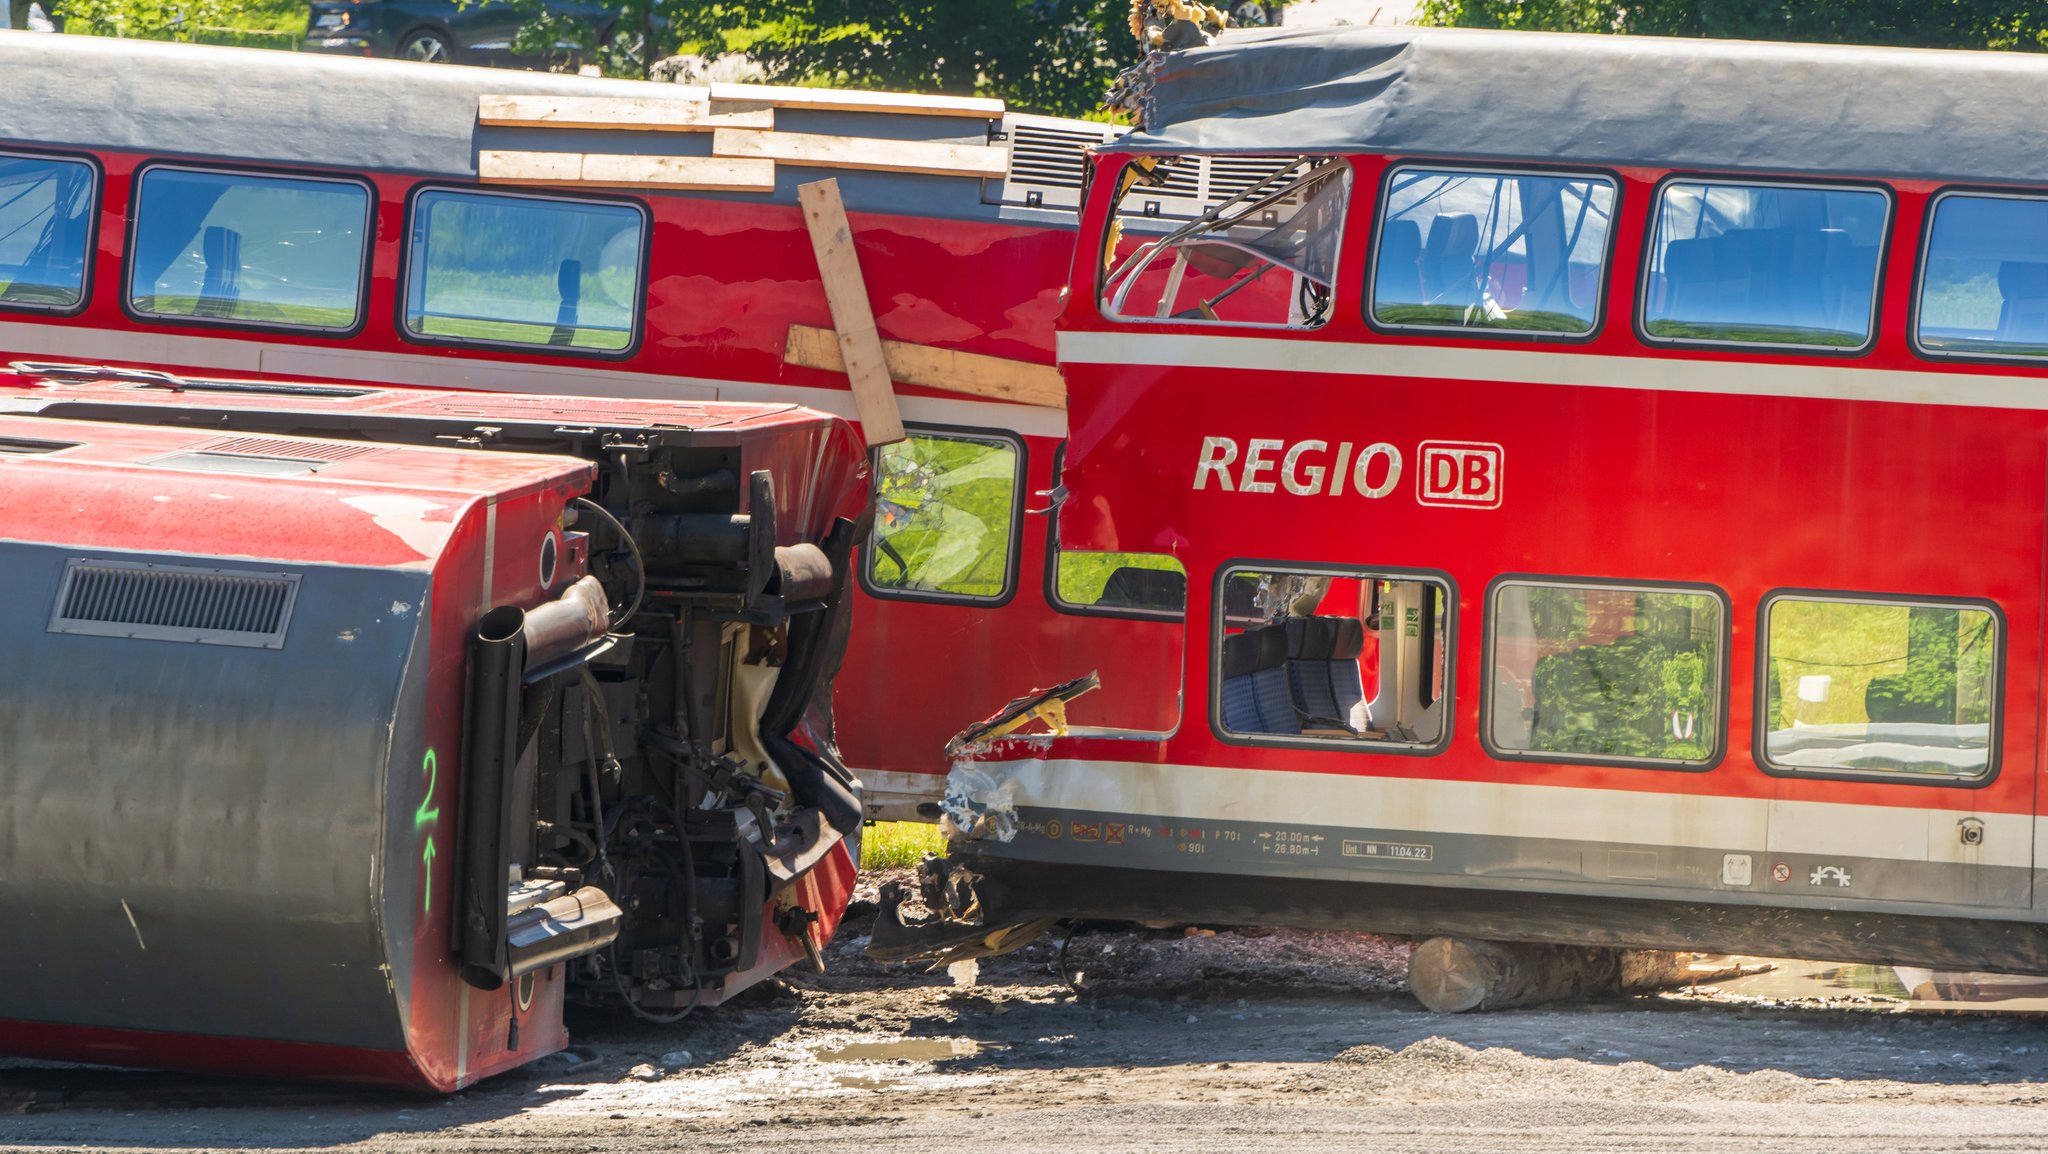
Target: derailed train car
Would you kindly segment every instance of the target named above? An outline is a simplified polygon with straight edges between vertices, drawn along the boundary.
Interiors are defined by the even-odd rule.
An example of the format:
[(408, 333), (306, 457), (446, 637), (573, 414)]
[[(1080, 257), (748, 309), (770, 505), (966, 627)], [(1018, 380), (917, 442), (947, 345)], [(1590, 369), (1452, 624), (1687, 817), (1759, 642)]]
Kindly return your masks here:
[(566, 1001), (618, 1001), (661, 1021), (719, 1001), (815, 952), (835, 929), (852, 886), (861, 804), (831, 741), (826, 702), (846, 633), (847, 557), (865, 514), (867, 466), (845, 423), (793, 405), (653, 403), (184, 378), (86, 366), (20, 365), (0, 375), (0, 566), (8, 575), (0, 729), (0, 1051), (15, 1055), (451, 1090), (562, 1048)]
[[(2042, 886), (2041, 710), (2048, 369), (2048, 173), (2026, 141), (2048, 68), (2024, 55), (1418, 29), (1255, 34), (1164, 58), (1143, 89), (1148, 126), (1099, 155), (1057, 346), (1072, 400), (1061, 548), (1173, 552), (1189, 574), (1184, 716), (1152, 732), (1137, 721), (985, 746), (951, 776), (958, 839), (926, 896), (954, 922), (878, 929), (885, 952), (1001, 949), (1056, 915), (1305, 924), (1516, 943), (1721, 951), (2026, 974), (2048, 969), (2048, 893)], [(1197, 222), (1150, 221), (1118, 200), (1195, 161), (1275, 156), (1284, 170)]]

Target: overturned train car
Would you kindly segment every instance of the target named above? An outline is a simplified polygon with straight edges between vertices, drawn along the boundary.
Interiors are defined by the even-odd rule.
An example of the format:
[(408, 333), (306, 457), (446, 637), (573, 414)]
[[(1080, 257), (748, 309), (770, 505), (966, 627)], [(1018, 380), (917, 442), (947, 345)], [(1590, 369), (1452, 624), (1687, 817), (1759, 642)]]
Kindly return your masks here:
[(791, 405), (670, 404), (178, 378), (94, 367), (21, 365), (0, 374), (0, 565), (8, 575), (0, 742), (0, 1050), (14, 1055), (452, 1090), (562, 1048), (567, 1001), (617, 1001), (660, 1021), (715, 1003), (815, 952), (835, 929), (852, 885), (861, 801), (832, 744), (826, 702), (845, 635), (846, 561), (866, 506), (866, 467), (858, 441), (841, 421)]

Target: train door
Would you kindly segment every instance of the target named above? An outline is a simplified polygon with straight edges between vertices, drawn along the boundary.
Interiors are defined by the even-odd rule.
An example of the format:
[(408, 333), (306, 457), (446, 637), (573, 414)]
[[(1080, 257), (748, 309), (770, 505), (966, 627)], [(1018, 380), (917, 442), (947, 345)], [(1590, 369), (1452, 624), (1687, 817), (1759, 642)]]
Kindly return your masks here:
[(1048, 442), (988, 428), (913, 427), (904, 441), (878, 449), (875, 464), (876, 522), (859, 560), (862, 591), (845, 667), (869, 674), (838, 679), (834, 707), (847, 722), (840, 727), (843, 756), (864, 780), (871, 816), (892, 819), (935, 818), (948, 766), (944, 751), (950, 738), (1022, 694), (1096, 672), (1104, 688), (1072, 702), (1067, 715), (1073, 727), (1165, 732), (1177, 725), (1186, 578), (1177, 561), (1159, 554), (1059, 552), (1053, 549), (1057, 450)]
[[(1775, 893), (1841, 901), (1926, 904), (1959, 909), (2030, 908), (2033, 899), (2037, 742), (2032, 738), (2039, 662), (2030, 645), (2014, 644), (2022, 629), (1996, 601), (1859, 595), (1792, 589), (1767, 595), (1759, 612), (1760, 679), (1755, 756), (1763, 771), (1787, 779), (1769, 807), (1769, 851), (1753, 883)], [(1925, 801), (1898, 805), (1906, 789)], [(2026, 621), (2024, 633), (2031, 638), (2039, 624)], [(2038, 562), (2029, 586), (2040, 589)]]

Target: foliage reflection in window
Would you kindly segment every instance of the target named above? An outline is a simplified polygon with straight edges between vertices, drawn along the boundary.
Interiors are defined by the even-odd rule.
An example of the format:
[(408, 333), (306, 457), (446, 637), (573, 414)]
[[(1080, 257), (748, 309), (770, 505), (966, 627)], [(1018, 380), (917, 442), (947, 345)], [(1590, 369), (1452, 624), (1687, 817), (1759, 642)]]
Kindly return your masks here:
[[(1118, 177), (1122, 207), (1105, 240), (1102, 309), (1109, 317), (1225, 324), (1312, 327), (1328, 319), (1350, 177), (1349, 166), (1329, 158), (1219, 158), (1187, 156), (1133, 160)], [(1169, 208), (1206, 207), (1196, 219), (1180, 222)]]
[(2048, 200), (1986, 195), (1948, 194), (1937, 200), (1928, 239), (1916, 324), (1916, 338), (1923, 349), (1936, 353), (2048, 357)]
[(1184, 613), (1186, 598), (1186, 570), (1180, 561), (1170, 555), (1132, 552), (1059, 550), (1056, 554), (1056, 592), (1058, 601), (1064, 606), (1109, 611)]
[(1767, 762), (1778, 768), (1824, 772), (1894, 772), (1968, 778), (1987, 773), (1992, 742), (1998, 620), (1988, 610), (1948, 605), (1810, 600), (1786, 597), (1772, 601), (1767, 609), (1765, 682), (1761, 706)]
[(1480, 328), (1576, 335), (1591, 331), (1601, 293), (1615, 198), (1613, 183), (1605, 179), (1464, 171), (1402, 169), (1392, 175), (1379, 234), (1373, 286), (1372, 319), (1388, 326)]
[(129, 304), (137, 314), (331, 330), (352, 329), (358, 317), (370, 205), (368, 189), (354, 182), (159, 168), (145, 171), (137, 195)]
[(876, 520), (866, 563), (869, 582), (875, 589), (981, 599), (999, 598), (1009, 591), (1011, 550), (1017, 509), (1018, 449), (1012, 441), (914, 433), (903, 441), (880, 448), (875, 490)]
[(82, 302), (93, 202), (93, 168), (82, 162), (0, 155), (0, 304), (59, 309), (71, 309)]
[(1497, 751), (1699, 764), (1711, 760), (1720, 745), (1724, 615), (1721, 599), (1709, 593), (1507, 581), (1495, 590), (1492, 623), (1490, 734)]
[(1869, 341), (1874, 320), (1876, 275), (1889, 209), (1889, 199), (1878, 191), (1676, 181), (1664, 185), (1656, 208), (1642, 328), (1652, 338), (1857, 348)]
[(565, 201), (513, 195), (430, 190), (417, 197), (407, 272), (405, 328), (416, 335), (462, 341), (532, 345), (615, 352), (632, 346), (641, 304), (645, 219), (638, 209), (623, 204)]

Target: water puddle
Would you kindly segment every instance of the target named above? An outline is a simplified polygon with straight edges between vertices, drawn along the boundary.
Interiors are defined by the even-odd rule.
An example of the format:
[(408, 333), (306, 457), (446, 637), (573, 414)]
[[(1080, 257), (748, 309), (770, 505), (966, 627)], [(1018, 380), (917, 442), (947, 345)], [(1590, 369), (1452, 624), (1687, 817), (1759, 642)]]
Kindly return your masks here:
[(2048, 1011), (2048, 977), (1942, 971), (1881, 965), (1775, 960), (1744, 957), (1699, 958), (1696, 965), (1747, 965), (1773, 960), (1776, 969), (1700, 986), (1701, 993), (1767, 1001), (1812, 1001), (1851, 1005), (1865, 1005), (1880, 1009), (1933, 1010), (1971, 1009), (2039, 1013)]
[[(986, 1045), (973, 1039), (953, 1038), (896, 1038), (849, 1042), (834, 1048), (821, 1048), (814, 1051), (815, 1057), (828, 1062), (892, 1063), (927, 1063), (978, 1056), (986, 1050), (1004, 1048), (998, 1045)], [(865, 1070), (834, 1075), (833, 1084), (843, 1089), (879, 1091), (902, 1085), (908, 1080), (908, 1070), (900, 1077), (893, 1071)]]
[(839, 1061), (896, 1061), (929, 1062), (955, 1058), (976, 1056), (983, 1052), (983, 1044), (973, 1039), (896, 1038), (876, 1041), (849, 1042), (834, 1049), (816, 1051), (818, 1058)]
[[(1904, 1000), (1911, 994), (1892, 966), (1779, 960), (1774, 970), (1713, 983), (1710, 988), (1720, 994), (1774, 1001), (1795, 1000), (1821, 1000), (1882, 998)], [(1730, 959), (1751, 964), (1758, 959)]]

